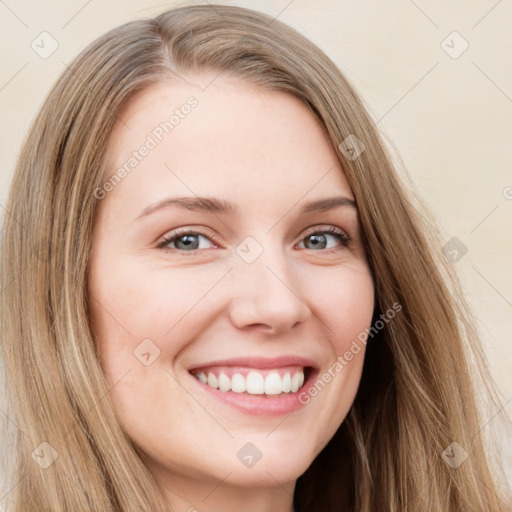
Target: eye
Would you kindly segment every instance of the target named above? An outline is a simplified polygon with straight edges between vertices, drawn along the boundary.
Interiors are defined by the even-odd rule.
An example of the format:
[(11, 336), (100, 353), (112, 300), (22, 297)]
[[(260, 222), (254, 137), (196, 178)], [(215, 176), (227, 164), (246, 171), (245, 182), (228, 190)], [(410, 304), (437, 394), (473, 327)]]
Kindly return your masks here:
[(165, 237), (162, 241), (158, 243), (157, 248), (165, 250), (168, 249), (174, 249), (179, 251), (190, 252), (200, 249), (208, 249), (208, 243), (201, 243), (201, 239), (211, 242), (209, 235), (198, 230), (191, 230), (184, 229), (176, 231), (172, 234)]
[[(197, 250), (217, 247), (208, 233), (197, 230), (182, 228), (165, 237), (162, 241), (157, 244), (157, 249), (168, 250), (174, 250), (182, 252), (193, 252)], [(301, 240), (299, 247), (302, 243), (302, 248), (317, 250), (327, 250), (330, 252), (336, 251), (336, 241), (340, 243), (346, 248), (349, 244), (351, 239), (343, 230), (333, 226), (323, 229), (318, 229), (311, 231)], [(311, 247), (304, 247), (306, 244), (311, 244)], [(211, 244), (210, 248), (207, 244)]]
[(306, 236), (301, 242), (303, 246), (307, 243), (311, 244), (313, 249), (320, 249), (318, 250), (331, 249), (335, 249), (336, 243), (332, 244), (329, 244), (329, 239), (338, 241), (346, 248), (350, 242), (350, 237), (342, 230), (333, 226), (331, 226), (325, 229), (317, 229)]

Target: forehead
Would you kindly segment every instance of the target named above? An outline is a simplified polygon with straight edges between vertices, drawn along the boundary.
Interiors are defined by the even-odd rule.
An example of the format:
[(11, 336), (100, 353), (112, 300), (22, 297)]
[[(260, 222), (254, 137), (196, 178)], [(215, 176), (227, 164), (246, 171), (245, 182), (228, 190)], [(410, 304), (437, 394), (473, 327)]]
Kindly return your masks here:
[(285, 203), (297, 201), (304, 195), (321, 196), (338, 191), (350, 196), (351, 192), (336, 154), (330, 143), (321, 124), (304, 103), (297, 98), (281, 91), (271, 91), (243, 81), (212, 76), (199, 76), (186, 81), (158, 83), (136, 94), (121, 112), (110, 138), (106, 160), (105, 180), (117, 173), (123, 176), (106, 200), (124, 200), (144, 206), (169, 193), (205, 196), (256, 198), (273, 202), (276, 198)]

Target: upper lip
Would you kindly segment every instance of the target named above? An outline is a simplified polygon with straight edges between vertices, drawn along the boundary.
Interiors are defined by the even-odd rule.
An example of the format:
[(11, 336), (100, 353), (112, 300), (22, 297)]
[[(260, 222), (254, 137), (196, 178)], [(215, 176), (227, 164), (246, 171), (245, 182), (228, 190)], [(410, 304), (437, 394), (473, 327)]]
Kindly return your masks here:
[(317, 368), (317, 364), (312, 360), (301, 356), (288, 355), (273, 358), (255, 357), (240, 357), (220, 360), (210, 361), (192, 366), (187, 370), (190, 371), (195, 370), (200, 368), (222, 366), (240, 366), (249, 367), (257, 369), (261, 369), (278, 368), (286, 366), (300, 366)]

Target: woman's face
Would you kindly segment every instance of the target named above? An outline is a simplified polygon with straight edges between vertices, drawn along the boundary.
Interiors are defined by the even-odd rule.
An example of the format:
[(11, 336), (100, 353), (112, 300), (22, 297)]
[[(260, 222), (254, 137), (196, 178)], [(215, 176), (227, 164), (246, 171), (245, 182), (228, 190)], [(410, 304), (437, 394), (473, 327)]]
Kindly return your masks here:
[[(341, 425), (352, 404), (360, 381), (365, 347), (340, 369), (338, 356), (343, 357), (360, 332), (370, 326), (374, 305), (374, 288), (363, 249), (354, 199), (337, 157), (313, 114), (298, 99), (281, 92), (273, 92), (237, 81), (205, 75), (192, 84), (159, 84), (139, 93), (124, 109), (110, 139), (105, 177), (115, 184), (102, 188), (94, 228), (89, 280), (92, 320), (101, 361), (122, 426), (159, 482), (218, 482), (224, 479), (238, 486), (293, 485)], [(305, 393), (316, 382), (317, 392)], [(319, 202), (335, 198), (330, 204)]]

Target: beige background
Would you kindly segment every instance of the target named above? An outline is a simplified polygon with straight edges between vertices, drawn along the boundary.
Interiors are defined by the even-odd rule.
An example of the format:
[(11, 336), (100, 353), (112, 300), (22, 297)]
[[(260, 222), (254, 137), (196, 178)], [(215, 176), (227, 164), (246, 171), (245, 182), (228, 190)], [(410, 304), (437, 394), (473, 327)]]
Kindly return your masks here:
[[(240, 5), (261, 10), (293, 26), (320, 46), (337, 64), (361, 93), (378, 125), (402, 157), (417, 190), (441, 225), (444, 239), (458, 238), (469, 250), (456, 264), (481, 328), (492, 373), (502, 394), (504, 408), (489, 417), (489, 427), (505, 414), (512, 416), (512, 268), (510, 264), (512, 205), (512, 98), (511, 35), (512, 3), (505, 0), (459, 2), (396, 0), (333, 1), (282, 0), (274, 1), (208, 2)], [(2, 54), (0, 73), (1, 132), (0, 213), (4, 215), (6, 198), (15, 160), (22, 138), (47, 92), (64, 68), (86, 44), (107, 30), (124, 22), (156, 14), (178, 2), (74, 0), (43, 2), (17, 0), (0, 0), (0, 31)], [(54, 53), (44, 59), (30, 47), (39, 45), (41, 52), (51, 50), (52, 38), (59, 44)], [(512, 481), (510, 444), (504, 453)]]

